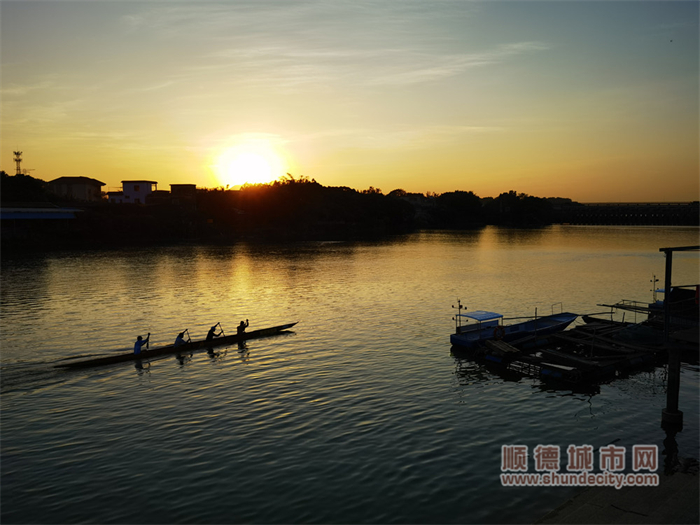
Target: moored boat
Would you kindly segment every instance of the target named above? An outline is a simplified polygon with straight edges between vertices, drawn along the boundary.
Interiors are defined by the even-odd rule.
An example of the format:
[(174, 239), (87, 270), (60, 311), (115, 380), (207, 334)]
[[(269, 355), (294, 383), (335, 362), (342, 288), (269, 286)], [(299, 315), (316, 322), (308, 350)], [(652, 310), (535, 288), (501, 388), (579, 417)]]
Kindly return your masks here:
[(67, 362), (55, 365), (55, 368), (79, 368), (103, 366), (124, 362), (141, 360), (164, 355), (173, 354), (234, 344), (252, 339), (277, 335), (283, 333), (298, 323), (295, 322), (233, 335), (223, 336), (207, 341), (192, 341), (180, 346), (171, 345), (153, 348), (137, 354), (130, 352), (104, 356), (86, 360)]
[[(473, 348), (484, 345), (487, 340), (502, 340), (508, 342), (514, 342), (532, 336), (544, 336), (562, 331), (570, 325), (579, 315), (566, 312), (539, 317), (530, 318), (526, 321), (509, 324), (504, 324), (504, 316), (498, 313), (480, 310), (467, 313), (462, 311), (465, 307), (458, 301), (458, 312), (455, 316), (456, 326), (455, 333), (450, 336), (450, 341), (453, 346), (468, 348)], [(463, 324), (464, 320), (468, 324)]]

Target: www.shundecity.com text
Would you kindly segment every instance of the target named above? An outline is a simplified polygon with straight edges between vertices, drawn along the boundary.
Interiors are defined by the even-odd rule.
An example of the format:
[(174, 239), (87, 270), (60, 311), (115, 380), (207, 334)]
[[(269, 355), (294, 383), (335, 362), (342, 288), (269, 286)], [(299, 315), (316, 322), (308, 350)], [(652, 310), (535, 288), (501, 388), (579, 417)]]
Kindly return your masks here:
[(570, 445), (567, 449), (568, 463), (565, 472), (561, 472), (561, 460), (560, 447), (556, 445), (539, 445), (533, 449), (532, 457), (536, 472), (528, 473), (529, 459), (529, 450), (527, 445), (503, 445), (501, 457), (501, 485), (509, 487), (557, 486), (608, 487), (646, 487), (659, 485), (659, 475), (655, 473), (658, 467), (658, 447), (654, 445), (633, 445), (631, 452), (631, 461), (632, 473), (625, 473), (626, 447), (611, 445), (599, 448), (597, 456), (600, 472), (593, 472), (596, 454), (592, 445)]
[(544, 487), (549, 486), (614, 487), (618, 489), (629, 486), (659, 486), (659, 475), (654, 473), (615, 473), (607, 472), (595, 473), (591, 472), (569, 473), (548, 472), (544, 473), (512, 474), (500, 474), (502, 485), (508, 487), (534, 487), (539, 486)]

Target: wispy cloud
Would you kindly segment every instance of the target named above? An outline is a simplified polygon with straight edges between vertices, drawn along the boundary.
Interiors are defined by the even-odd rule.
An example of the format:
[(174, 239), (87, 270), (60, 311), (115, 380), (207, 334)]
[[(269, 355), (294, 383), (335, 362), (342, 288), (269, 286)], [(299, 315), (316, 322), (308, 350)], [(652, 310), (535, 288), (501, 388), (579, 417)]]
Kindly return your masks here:
[(341, 138), (345, 147), (369, 150), (396, 149), (420, 149), (433, 148), (440, 144), (446, 144), (464, 140), (469, 136), (504, 132), (505, 128), (497, 126), (443, 125), (414, 126), (409, 129), (403, 128), (388, 129), (384, 128), (353, 128), (331, 129), (311, 134), (301, 135), (296, 140), (300, 142), (314, 142), (328, 140), (336, 141)]
[(343, 86), (370, 87), (409, 85), (440, 81), (462, 74), (472, 68), (489, 66), (514, 60), (520, 55), (530, 54), (548, 49), (545, 44), (533, 42), (502, 45), (479, 53), (445, 54), (409, 48), (361, 49), (313, 49), (267, 46), (217, 50), (196, 64), (192, 63), (176, 72), (173, 76), (184, 80), (200, 78), (204, 75), (218, 82), (241, 86), (259, 86), (281, 90), (288, 90), (335, 85)]
[(308, 1), (289, 3), (269, 2), (179, 5), (168, 4), (123, 17), (122, 22), (131, 31), (140, 31), (158, 40), (188, 44), (189, 57), (173, 75), (181, 79), (197, 78), (206, 73), (213, 81), (243, 86), (262, 86), (285, 90), (303, 89), (313, 85), (321, 88), (333, 84), (371, 87), (405, 85), (433, 82), (459, 75), (468, 69), (503, 62), (522, 54), (546, 50), (547, 45), (537, 42), (519, 42), (500, 45), (477, 53), (455, 53), (454, 42), (425, 21), (445, 16), (421, 2), (384, 3), (367, 1), (350, 4), (333, 2)]
[(45, 126), (57, 124), (66, 120), (66, 118), (74, 113), (76, 109), (81, 108), (83, 100), (69, 100), (28, 104), (20, 104), (19, 102), (3, 103), (5, 116), (3, 119), (3, 124), (9, 126)]
[(34, 92), (58, 88), (59, 86), (58, 82), (54, 79), (39, 79), (29, 83), (21, 84), (17, 83), (3, 84), (0, 90), (0, 94), (3, 98), (10, 97), (20, 97), (25, 96)]
[(177, 83), (173, 80), (166, 81), (154, 84), (140, 86), (127, 90), (127, 92), (134, 93), (144, 93), (163, 90), (164, 89), (174, 85)]
[(477, 53), (455, 54), (442, 55), (436, 54), (418, 53), (407, 51), (387, 70), (378, 74), (368, 81), (371, 84), (398, 85), (437, 81), (464, 73), (468, 69), (501, 63), (520, 55), (548, 49), (545, 44), (536, 42), (521, 42), (523, 43), (505, 44), (492, 49)]

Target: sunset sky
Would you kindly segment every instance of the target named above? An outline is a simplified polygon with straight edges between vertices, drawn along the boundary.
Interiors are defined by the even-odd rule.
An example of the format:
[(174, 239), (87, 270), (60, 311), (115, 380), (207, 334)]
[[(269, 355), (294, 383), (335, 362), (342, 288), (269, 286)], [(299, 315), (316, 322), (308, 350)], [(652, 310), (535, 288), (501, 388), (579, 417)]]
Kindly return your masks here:
[(156, 180), (162, 190), (175, 183), (194, 183), (200, 187), (233, 186), (247, 180), (272, 180), (286, 172), (315, 179), (323, 185), (417, 192), (473, 191), (482, 198), (513, 190), (543, 197), (561, 196), (584, 202), (623, 201), (686, 201), (699, 199), (698, 1), (578, 1), (520, 2), (315, 0), (303, 1), (43, 1), (1, 1), (2, 77), (0, 169), (14, 175), (13, 149), (23, 151), (23, 166), (33, 176), (47, 181), (62, 176), (87, 176), (107, 183), (103, 190), (118, 190), (122, 180)]

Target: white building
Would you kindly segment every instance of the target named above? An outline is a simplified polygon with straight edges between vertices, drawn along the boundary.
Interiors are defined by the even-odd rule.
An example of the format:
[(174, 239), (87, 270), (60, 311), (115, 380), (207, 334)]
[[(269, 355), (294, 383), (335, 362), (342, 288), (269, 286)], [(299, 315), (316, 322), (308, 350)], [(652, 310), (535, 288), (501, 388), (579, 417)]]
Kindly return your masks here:
[(141, 204), (145, 204), (147, 196), (157, 190), (157, 182), (153, 181), (137, 180), (132, 180), (130, 181), (122, 181), (122, 192), (123, 194), (121, 202), (126, 203)]
[(123, 196), (123, 192), (121, 191), (109, 191), (111, 192), (107, 192), (108, 201), (109, 203), (122, 204), (124, 201)]

